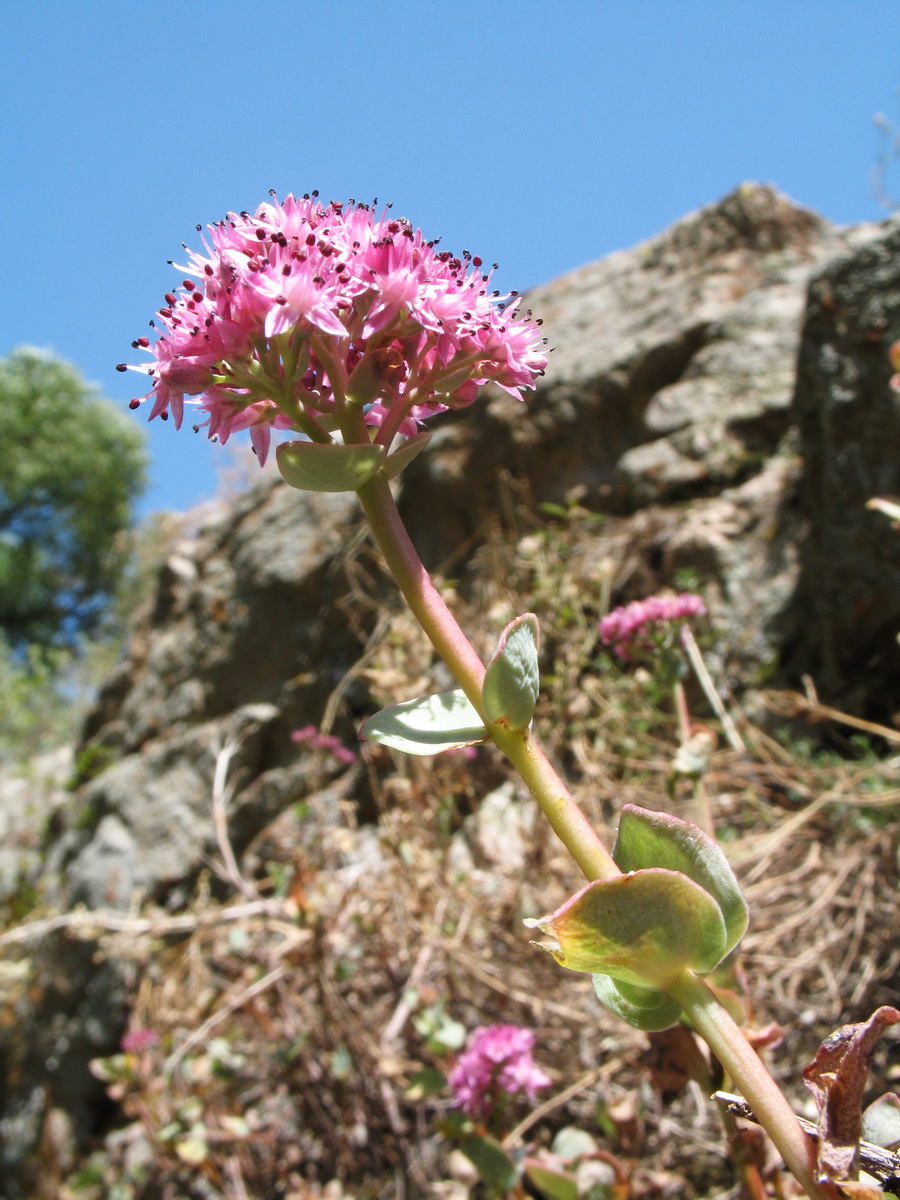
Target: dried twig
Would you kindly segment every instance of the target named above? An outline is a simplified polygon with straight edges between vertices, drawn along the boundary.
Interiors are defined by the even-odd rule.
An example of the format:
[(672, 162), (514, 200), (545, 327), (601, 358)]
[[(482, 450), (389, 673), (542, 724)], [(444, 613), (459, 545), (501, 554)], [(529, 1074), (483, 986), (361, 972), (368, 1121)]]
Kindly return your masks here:
[(746, 753), (747, 747), (732, 718), (725, 707), (716, 689), (695, 639), (689, 628), (686, 624), (681, 631), (681, 640), (695, 674), (721, 725), (730, 746), (737, 752)]
[(242, 1007), (250, 1000), (284, 977), (286, 970), (283, 966), (277, 966), (254, 984), (249, 986), (215, 1012), (174, 1051), (169, 1056), (162, 1068), (162, 1078), (167, 1078), (185, 1055), (195, 1046), (205, 1040), (209, 1033), (231, 1013)]
[(820, 703), (809, 678), (804, 676), (808, 694), (804, 696), (795, 691), (766, 692), (763, 697), (766, 707), (778, 715), (792, 717), (804, 713), (814, 722), (824, 719), (834, 721), (877, 736), (895, 744), (900, 744), (900, 731), (856, 717)]
[(216, 750), (215, 767), (212, 790), (212, 814), (217, 843), (222, 857), (222, 868), (216, 866), (217, 872), (221, 875), (249, 900), (257, 898), (259, 893), (254, 883), (244, 877), (238, 865), (229, 837), (227, 823), (227, 809), (235, 790), (235, 782), (228, 783), (228, 772), (232, 759), (241, 745), (240, 737), (230, 737)]
[(529, 1113), (503, 1140), (502, 1145), (507, 1150), (514, 1148), (522, 1139), (525, 1133), (534, 1125), (555, 1109), (564, 1105), (575, 1096), (600, 1080), (618, 1072), (623, 1066), (623, 1061), (617, 1058), (609, 1061), (601, 1067), (591, 1070), (563, 1090), (547, 1100)]
[[(868, 1142), (860, 1141), (858, 1158), (861, 1167), (882, 1182), (892, 1185), (887, 1189), (895, 1193), (900, 1185), (900, 1155)], [(750, 1106), (741, 1097), (722, 1091), (716, 1091), (712, 1098), (725, 1106), (728, 1111), (734, 1115), (759, 1124)], [(814, 1123), (798, 1116), (797, 1120), (805, 1132), (809, 1134), (814, 1140), (818, 1140), (818, 1130)]]
[(198, 913), (173, 916), (157, 915), (141, 918), (104, 910), (88, 910), (81, 908), (49, 918), (24, 923), (0, 935), (0, 947), (37, 940), (59, 930), (67, 930), (77, 936), (90, 939), (103, 932), (126, 933), (135, 937), (145, 935), (156, 937), (191, 932), (202, 927), (208, 927), (254, 917), (280, 918), (291, 923), (291, 929), (296, 930), (294, 910), (286, 900), (261, 899), (247, 903), (212, 909)]

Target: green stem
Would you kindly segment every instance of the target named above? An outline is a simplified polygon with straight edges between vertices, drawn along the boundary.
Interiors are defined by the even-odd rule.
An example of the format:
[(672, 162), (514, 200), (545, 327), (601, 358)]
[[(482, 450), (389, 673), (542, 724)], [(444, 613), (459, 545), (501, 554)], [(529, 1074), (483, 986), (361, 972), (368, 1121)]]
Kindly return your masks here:
[[(376, 541), (410, 609), (480, 716), (484, 719), (482, 692), (485, 668), (432, 582), (411, 541), (396, 507), (387, 479), (380, 472), (360, 489), (358, 494)], [(518, 769), (556, 832), (589, 880), (611, 877), (620, 873), (609, 853), (546, 758), (529, 730), (513, 732), (487, 722), (495, 743)]]
[(680, 743), (685, 744), (691, 737), (691, 722), (684, 687), (680, 680), (676, 680), (673, 686), (673, 704), (678, 722)]
[(481, 695), (485, 668), (432, 582), (411, 541), (397, 509), (387, 479), (380, 473), (358, 490), (358, 495), (377, 543), (393, 576), (413, 614), (457, 680), (467, 697), (483, 719), (483, 711)]
[(681, 1003), (686, 1015), (740, 1089), (753, 1110), (754, 1114), (781, 1154), (787, 1166), (809, 1196), (815, 1200), (835, 1200), (838, 1193), (832, 1184), (818, 1180), (814, 1144), (801, 1128), (785, 1097), (759, 1057), (736, 1024), (702, 978), (686, 970), (668, 991)]

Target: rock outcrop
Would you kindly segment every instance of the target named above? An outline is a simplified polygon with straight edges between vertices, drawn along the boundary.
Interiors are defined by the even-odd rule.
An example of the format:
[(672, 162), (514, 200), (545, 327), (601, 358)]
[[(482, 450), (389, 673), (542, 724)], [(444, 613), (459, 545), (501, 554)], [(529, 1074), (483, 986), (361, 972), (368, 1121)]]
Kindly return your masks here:
[[(585, 570), (611, 563), (615, 599), (629, 600), (673, 581), (683, 567), (698, 571), (733, 655), (735, 678), (746, 683), (779, 667), (815, 676), (823, 693), (880, 709), (900, 677), (896, 635), (900, 605), (900, 541), (885, 519), (863, 507), (870, 495), (899, 493), (897, 398), (888, 390), (888, 347), (900, 334), (900, 232), (894, 224), (838, 229), (767, 188), (748, 185), (644, 245), (573, 272), (529, 296), (555, 348), (542, 387), (522, 405), (499, 393), (437, 422), (432, 445), (404, 474), (398, 500), (420, 552), (434, 566), (470, 547), (517, 487), (534, 503), (580, 504), (610, 517), (585, 551)], [(41, 888), (57, 905), (126, 908), (140, 895), (175, 908), (216, 845), (209, 799), (216, 747), (239, 734), (229, 825), (239, 852), (310, 783), (290, 731), (319, 720), (327, 702), (357, 662), (375, 625), (380, 577), (360, 553), (362, 525), (353, 496), (306, 496), (266, 479), (235, 500), (215, 503), (166, 559), (150, 607), (137, 622), (127, 658), (104, 690), (85, 730), (84, 781), (49, 824)], [(21, 995), (0, 1049), (7, 1075), (2, 1130), (7, 1177), (18, 1178), (50, 1107), (66, 1109), (80, 1138), (90, 1133), (93, 1109), (86, 1060), (116, 1045), (124, 1010), (125, 979), (114, 963), (96, 964), (84, 945), (58, 941), (34, 959), (35, 985)], [(343, 689), (352, 717), (367, 710), (365, 689)], [(456, 561), (461, 589), (466, 587), (465, 561)]]
[(884, 516), (865, 507), (872, 496), (896, 496), (900, 490), (900, 396), (888, 386), (891, 370), (886, 354), (900, 332), (900, 228), (892, 222), (876, 238), (828, 264), (811, 281), (799, 349), (792, 419), (797, 422), (803, 467), (798, 494), (806, 532), (799, 544), (800, 574), (792, 600), (793, 628), (780, 649), (786, 670), (810, 672), (823, 694), (837, 697), (851, 710), (872, 710), (886, 722), (895, 717), (900, 665), (897, 632), (900, 621), (900, 536), (888, 530)]

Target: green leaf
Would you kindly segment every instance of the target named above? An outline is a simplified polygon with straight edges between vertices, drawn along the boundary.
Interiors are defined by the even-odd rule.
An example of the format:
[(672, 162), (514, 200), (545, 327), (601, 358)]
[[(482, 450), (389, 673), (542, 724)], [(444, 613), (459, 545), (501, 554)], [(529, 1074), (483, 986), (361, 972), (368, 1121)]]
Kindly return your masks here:
[(741, 940), (748, 923), (748, 909), (731, 867), (720, 846), (697, 826), (666, 813), (653, 811), (627, 803), (622, 811), (613, 857), (620, 869), (626, 872), (651, 867), (661, 867), (684, 874), (711, 895), (721, 910), (727, 934), (725, 954)]
[(413, 1075), (404, 1094), (405, 1098), (416, 1101), (440, 1095), (445, 1091), (447, 1084), (445, 1075), (434, 1067), (425, 1067)]
[(175, 1144), (175, 1151), (178, 1157), (184, 1162), (191, 1165), (199, 1165), (205, 1161), (209, 1152), (208, 1143), (204, 1135), (198, 1132), (181, 1140)]
[(412, 437), (408, 439), (386, 458), (384, 462), (384, 471), (388, 479), (392, 479), (414, 460), (425, 448), (431, 439), (431, 433), (426, 430), (421, 430)]
[(657, 867), (590, 883), (551, 915), (535, 920), (526, 920), (525, 925), (539, 928), (555, 939), (544, 947), (564, 966), (572, 970), (604, 974), (626, 983), (667, 990), (686, 967), (704, 974), (714, 969), (726, 952), (726, 931), (721, 911), (715, 900), (699, 885), (680, 872)]
[(536, 1158), (525, 1158), (524, 1163), (525, 1171), (529, 1179), (540, 1192), (551, 1200), (579, 1200), (579, 1191), (576, 1177), (571, 1172), (559, 1167), (554, 1167)]
[(524, 729), (531, 722), (539, 692), (539, 671), (538, 660), (539, 628), (536, 616), (531, 613), (525, 613), (514, 619), (502, 633), (495, 653), (486, 671), (482, 693), (485, 714), (489, 721), (498, 723), (511, 730)]
[(572, 1162), (583, 1157), (588, 1157), (596, 1154), (598, 1147), (596, 1140), (586, 1131), (576, 1126), (565, 1126), (557, 1132), (551, 1145), (551, 1152), (565, 1160)]
[(606, 975), (595, 973), (592, 977), (595, 993), (602, 1004), (632, 1026), (648, 1032), (659, 1032), (677, 1023), (681, 1014), (681, 1007), (673, 998), (658, 989), (638, 987), (615, 980)]
[(862, 1135), (865, 1140), (886, 1149), (895, 1150), (900, 1144), (900, 1098), (894, 1092), (886, 1092), (872, 1103), (862, 1112)]
[(359, 732), (362, 738), (414, 755), (430, 755), (484, 741), (487, 731), (479, 715), (461, 689), (411, 700), (382, 710), (366, 721)]
[(287, 483), (296, 489), (320, 492), (337, 492), (356, 491), (375, 475), (385, 457), (384, 447), (374, 444), (325, 444), (303, 441), (293, 441), (280, 444), (275, 451), (280, 472)]
[(348, 1079), (352, 1073), (353, 1064), (350, 1052), (344, 1044), (339, 1044), (330, 1056), (329, 1069), (333, 1078), (340, 1081)]
[(516, 1185), (519, 1172), (513, 1160), (496, 1140), (489, 1137), (470, 1134), (461, 1141), (460, 1148), (463, 1154), (473, 1163), (481, 1179), (487, 1186), (504, 1194)]

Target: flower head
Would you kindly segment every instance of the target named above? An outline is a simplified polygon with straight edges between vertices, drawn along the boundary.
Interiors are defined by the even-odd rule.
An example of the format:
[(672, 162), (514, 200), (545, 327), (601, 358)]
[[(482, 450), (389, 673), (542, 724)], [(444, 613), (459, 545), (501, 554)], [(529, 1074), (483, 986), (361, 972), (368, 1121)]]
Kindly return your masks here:
[(612, 610), (599, 624), (600, 637), (605, 644), (611, 646), (616, 654), (624, 660), (633, 660), (642, 651), (652, 651), (662, 637), (676, 629), (689, 618), (707, 613), (702, 598), (692, 593), (670, 594), (663, 593)]
[(460, 1055), (447, 1080), (454, 1097), (454, 1104), (470, 1116), (482, 1118), (489, 1114), (494, 1104), (504, 1095), (523, 1093), (533, 1100), (537, 1091), (550, 1085), (550, 1077), (533, 1063), (532, 1053), (535, 1037), (531, 1030), (513, 1025), (493, 1025), (474, 1029), (466, 1050)]
[(202, 252), (190, 250), (182, 285), (167, 295), (157, 317), (162, 330), (154, 344), (142, 337), (132, 344), (151, 353), (151, 363), (136, 367), (154, 379), (149, 393), (131, 404), (152, 400), (150, 418), (172, 414), (177, 428), (182, 423), (185, 399), (207, 414), (208, 435), (225, 442), (234, 431), (247, 428), (261, 462), (266, 458), (272, 428), (295, 429), (321, 443), (344, 424), (347, 403), (362, 406), (368, 426), (385, 426), (379, 439), (386, 448), (396, 433), (410, 435), (427, 416), (472, 402), (480, 386), (490, 380), (518, 398), (543, 373), (547, 360), (537, 323), (529, 313), (519, 315), (516, 297), (489, 290), (491, 272), (483, 273), (481, 258), (441, 251), (406, 221), (353, 202), (321, 204), (314, 195), (262, 204), (254, 215), (229, 213), (225, 220), (211, 226)]

